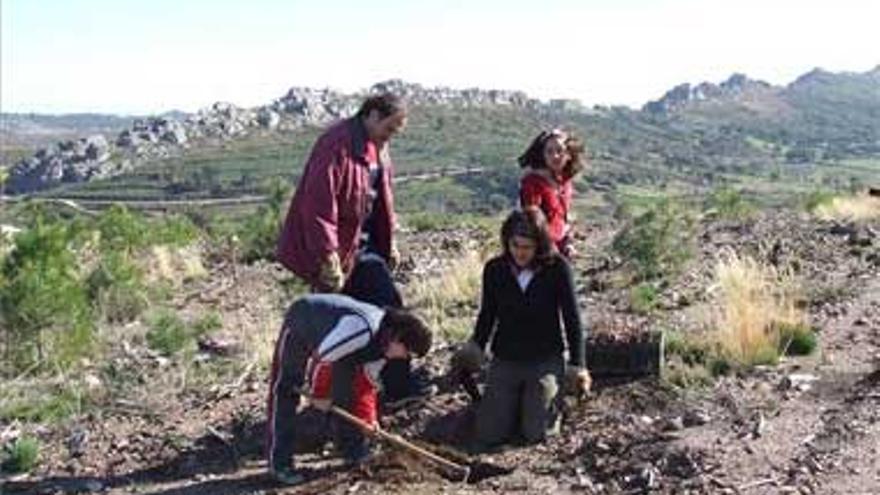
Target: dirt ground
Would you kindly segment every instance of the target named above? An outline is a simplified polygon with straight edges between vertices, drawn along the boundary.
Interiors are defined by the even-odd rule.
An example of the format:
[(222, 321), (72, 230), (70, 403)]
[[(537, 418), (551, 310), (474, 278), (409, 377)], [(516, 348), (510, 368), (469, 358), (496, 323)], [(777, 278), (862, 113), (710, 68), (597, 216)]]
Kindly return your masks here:
[[(590, 398), (567, 398), (562, 433), (539, 446), (514, 446), (474, 457), (464, 453), (474, 406), (463, 391), (450, 385), (443, 374), (453, 343), (442, 342), (425, 362), (418, 363), (440, 389), (431, 399), (385, 411), (382, 427), (473, 469), (469, 482), (456, 480), (440, 469), (384, 444), (365, 468), (351, 469), (341, 464), (326, 441), (327, 419), (314, 412), (305, 412), (298, 465), (305, 469), (310, 481), (293, 489), (280, 486), (266, 476), (263, 451), (265, 375), (252, 369), (230, 384), (183, 395), (158, 404), (143, 396), (118, 400), (70, 423), (37, 431), (47, 450), (36, 473), (3, 480), (3, 494), (134, 493), (157, 495), (245, 494), (527, 493), (812, 494), (880, 494), (880, 265), (862, 250), (851, 249), (852, 233), (827, 224), (782, 217), (766, 219), (751, 226), (708, 226), (701, 237), (705, 260), (723, 244), (747, 250), (783, 239), (775, 254), (799, 259), (809, 285), (840, 288), (813, 299), (808, 307), (812, 324), (821, 329), (819, 353), (717, 379), (710, 387), (679, 389), (657, 377), (634, 380), (598, 380)], [(182, 308), (205, 303), (214, 307), (244, 331), (263, 325), (277, 325), (283, 292), (278, 287), (279, 269), (268, 265), (239, 267), (238, 284), (211, 303), (197, 298), (179, 301)], [(615, 269), (606, 259), (586, 255), (577, 259), (581, 299), (591, 322), (622, 321), (635, 326), (651, 324), (647, 317), (630, 314), (616, 291), (603, 289), (602, 278)], [(447, 233), (448, 242), (413, 234), (405, 240), (411, 266), (419, 266), (436, 257), (455, 258), (457, 252), (481, 241), (470, 234)], [(696, 265), (680, 286), (665, 292), (698, 293), (708, 264)], [(581, 252), (588, 252), (608, 241), (608, 231), (596, 226), (580, 242)], [(675, 322), (686, 310), (671, 303), (663, 316), (651, 316)], [(875, 253), (880, 247), (877, 225), (867, 232)], [(228, 272), (227, 268), (215, 268), (217, 277)], [(195, 287), (193, 293), (206, 293), (208, 289)]]

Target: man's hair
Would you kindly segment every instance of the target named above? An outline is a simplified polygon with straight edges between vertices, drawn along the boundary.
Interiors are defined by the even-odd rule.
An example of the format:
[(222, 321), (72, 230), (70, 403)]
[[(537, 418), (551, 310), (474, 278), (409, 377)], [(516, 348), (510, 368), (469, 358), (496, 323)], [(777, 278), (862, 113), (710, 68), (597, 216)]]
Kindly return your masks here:
[(388, 329), (390, 336), (390, 340), (395, 340), (405, 345), (410, 352), (420, 357), (424, 356), (430, 350), (432, 343), (432, 334), (430, 330), (419, 318), (405, 310), (392, 308), (386, 308), (384, 316), (380, 325)]
[(402, 111), (406, 111), (406, 101), (401, 97), (392, 93), (383, 93), (368, 97), (362, 104), (356, 115), (358, 118), (367, 118), (373, 110), (378, 112), (381, 119)]
[(564, 145), (570, 157), (569, 161), (564, 166), (562, 172), (564, 178), (567, 179), (574, 177), (579, 171), (583, 169), (583, 156), (585, 149), (581, 140), (574, 136), (557, 129), (549, 131), (542, 131), (532, 142), (526, 150), (518, 159), (520, 166), (524, 168), (540, 169), (547, 167), (544, 155), (544, 151), (546, 144), (550, 139), (561, 138), (564, 140)]
[(510, 256), (510, 241), (515, 236), (524, 237), (536, 241), (536, 250), (533, 265), (538, 266), (546, 266), (554, 263), (557, 259), (556, 249), (549, 235), (546, 217), (539, 208), (531, 206), (521, 210), (515, 210), (511, 212), (503, 224), (501, 230), (501, 237), (502, 249), (505, 256)]

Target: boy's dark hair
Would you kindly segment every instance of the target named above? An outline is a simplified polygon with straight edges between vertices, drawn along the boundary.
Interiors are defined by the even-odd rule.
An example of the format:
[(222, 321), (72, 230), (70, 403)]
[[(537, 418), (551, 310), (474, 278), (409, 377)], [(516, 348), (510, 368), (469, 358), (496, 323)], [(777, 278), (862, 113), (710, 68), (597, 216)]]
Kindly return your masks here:
[(546, 266), (555, 262), (557, 258), (557, 251), (548, 233), (546, 217), (539, 208), (533, 206), (520, 210), (513, 210), (503, 224), (501, 230), (501, 237), (502, 249), (505, 256), (509, 256), (509, 242), (516, 235), (534, 240), (537, 245), (535, 256), (533, 263), (536, 266)]
[(392, 308), (386, 308), (384, 316), (380, 325), (388, 329), (390, 340), (395, 340), (400, 342), (407, 347), (410, 352), (420, 357), (424, 356), (430, 350), (432, 343), (432, 334), (430, 330), (419, 318), (405, 310)]
[(567, 134), (560, 130), (554, 129), (550, 131), (542, 131), (532, 142), (523, 154), (518, 158), (518, 162), (522, 168), (529, 168), (536, 169), (546, 168), (546, 162), (544, 156), (544, 149), (547, 142), (552, 138), (564, 138), (564, 145), (570, 157), (569, 161), (565, 164), (562, 173), (565, 179), (569, 179), (575, 176), (579, 171), (583, 169), (583, 156), (585, 149), (581, 140), (571, 134)]
[(368, 97), (362, 104), (356, 115), (358, 118), (367, 118), (374, 109), (379, 113), (379, 117), (382, 119), (401, 111), (406, 111), (406, 101), (401, 97), (392, 93), (384, 93)]

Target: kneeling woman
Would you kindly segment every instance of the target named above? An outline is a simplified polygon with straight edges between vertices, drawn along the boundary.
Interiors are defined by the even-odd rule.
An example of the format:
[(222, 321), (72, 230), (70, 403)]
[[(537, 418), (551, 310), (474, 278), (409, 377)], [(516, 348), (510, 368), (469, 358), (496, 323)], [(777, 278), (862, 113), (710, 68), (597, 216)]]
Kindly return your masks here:
[[(563, 379), (583, 391), (589, 390), (590, 378), (584, 366), (584, 333), (577, 306), (571, 267), (555, 250), (548, 235), (543, 214), (534, 207), (522, 211), (514, 211), (504, 222), (501, 233), (503, 253), (487, 262), (484, 267), (481, 305), (472, 339), (459, 352), (470, 356), (462, 356), (461, 362), (478, 362), (491, 339), (492, 358), (486, 391), (477, 411), (477, 448), (484, 448), (520, 438), (529, 443), (539, 442), (558, 429), (559, 404)], [(568, 351), (568, 363), (563, 362), (566, 346)]]

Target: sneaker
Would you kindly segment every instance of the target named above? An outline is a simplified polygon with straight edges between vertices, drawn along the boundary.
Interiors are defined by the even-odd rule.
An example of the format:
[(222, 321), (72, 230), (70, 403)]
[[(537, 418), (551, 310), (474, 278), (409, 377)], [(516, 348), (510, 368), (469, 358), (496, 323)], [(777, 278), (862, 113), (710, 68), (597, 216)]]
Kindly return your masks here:
[(300, 484), (305, 481), (305, 477), (301, 474), (295, 472), (293, 468), (289, 467), (272, 468), (271, 474), (274, 479), (283, 484), (290, 486)]
[(372, 449), (367, 443), (358, 443), (348, 448), (343, 454), (346, 464), (353, 466), (360, 466), (368, 462), (372, 457)]

